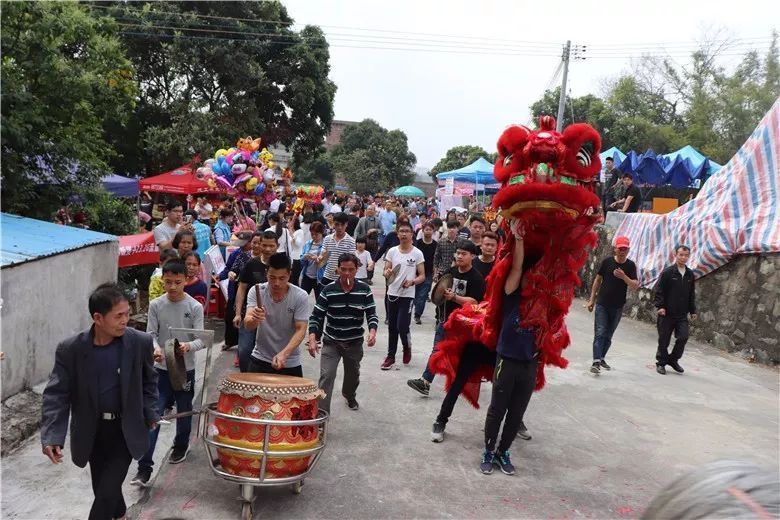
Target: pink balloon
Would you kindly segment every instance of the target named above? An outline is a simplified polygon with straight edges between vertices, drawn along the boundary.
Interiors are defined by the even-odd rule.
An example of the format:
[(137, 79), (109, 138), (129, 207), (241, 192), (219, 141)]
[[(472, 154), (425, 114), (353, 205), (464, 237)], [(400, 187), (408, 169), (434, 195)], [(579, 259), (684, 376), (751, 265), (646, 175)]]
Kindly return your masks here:
[(232, 187), (230, 183), (223, 177), (216, 176), (215, 178), (219, 186), (220, 186), (226, 189), (231, 189)]

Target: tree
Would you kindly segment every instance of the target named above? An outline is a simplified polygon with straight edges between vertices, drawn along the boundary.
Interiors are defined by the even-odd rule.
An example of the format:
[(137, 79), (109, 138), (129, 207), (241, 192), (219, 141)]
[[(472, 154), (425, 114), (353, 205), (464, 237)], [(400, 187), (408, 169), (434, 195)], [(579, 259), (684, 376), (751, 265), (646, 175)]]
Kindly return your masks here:
[(472, 163), (481, 157), (491, 162), (495, 162), (495, 158), (497, 154), (491, 154), (486, 151), (480, 146), (466, 145), (461, 145), (449, 149), (443, 158), (439, 160), (435, 166), (431, 170), (429, 174), (435, 181), (438, 173), (446, 172), (466, 166)]
[[(414, 178), (413, 168), (416, 162), (416, 156), (408, 150), (407, 135), (400, 130), (389, 131), (370, 118), (345, 128), (340, 143), (329, 152), (336, 173), (343, 175), (351, 188), (356, 191), (371, 192), (384, 191), (411, 183)], [(370, 183), (366, 183), (366, 177), (370, 177)]]
[(91, 230), (117, 235), (128, 235), (136, 232), (137, 214), (134, 200), (132, 206), (125, 201), (114, 197), (102, 188), (91, 188), (83, 191), (82, 197), (84, 211), (87, 217), (87, 221)]
[[(590, 95), (568, 99), (563, 123), (564, 127), (574, 121), (588, 122), (602, 134), (602, 149), (616, 146), (625, 151), (632, 149), (642, 152), (650, 147), (658, 153), (668, 153), (689, 143), (717, 162), (725, 162), (735, 153), (780, 94), (780, 59), (778, 55), (777, 34), (773, 32), (772, 41), (763, 60), (758, 51), (748, 53), (730, 75), (718, 63), (719, 56), (729, 49), (729, 41), (718, 38), (703, 42), (691, 56), (690, 64), (682, 67), (671, 61), (645, 55), (634, 62), (631, 71), (608, 82), (602, 98)], [(560, 89), (549, 90), (530, 107), (533, 116), (556, 113)]]
[(75, 185), (95, 185), (108, 170), (108, 163), (116, 154), (107, 139), (106, 129), (121, 127), (133, 109), (136, 92), (133, 68), (116, 36), (116, 24), (112, 19), (102, 16), (91, 16), (85, 7), (71, 2), (10, 2), (2, 7), (2, 198), (6, 211), (42, 218), (47, 217)]
[(141, 98), (128, 131), (116, 140), (126, 157), (124, 164), (129, 172), (155, 171), (180, 165), (199, 152), (204, 158), (244, 136), (262, 137), (265, 143), (290, 147), (296, 156), (307, 158), (320, 146), (331, 125), (336, 86), (329, 78), (329, 50), (324, 34), (317, 26), (307, 26), (299, 32), (292, 31), (293, 20), (280, 2), (239, 1), (235, 2), (115, 2), (108, 10), (128, 28), (123, 33), (130, 57), (137, 68)]

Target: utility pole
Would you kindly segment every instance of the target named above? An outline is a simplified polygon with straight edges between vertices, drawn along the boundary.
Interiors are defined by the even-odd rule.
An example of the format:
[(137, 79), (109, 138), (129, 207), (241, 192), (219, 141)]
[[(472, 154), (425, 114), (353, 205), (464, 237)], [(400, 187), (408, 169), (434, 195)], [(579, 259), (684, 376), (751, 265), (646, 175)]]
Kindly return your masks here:
[(567, 40), (566, 44), (563, 49), (562, 59), (563, 63), (563, 69), (562, 84), (560, 93), (558, 110), (556, 122), (556, 131), (560, 132), (562, 128), (563, 124), (566, 96), (567, 80), (571, 45), (571, 41)]

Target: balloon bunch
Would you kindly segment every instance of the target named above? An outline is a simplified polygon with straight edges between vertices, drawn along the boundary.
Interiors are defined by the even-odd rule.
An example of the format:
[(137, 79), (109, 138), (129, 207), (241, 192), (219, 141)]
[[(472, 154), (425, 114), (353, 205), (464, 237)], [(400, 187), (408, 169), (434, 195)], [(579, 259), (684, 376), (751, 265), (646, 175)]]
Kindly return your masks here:
[(261, 148), (261, 138), (254, 139), (247, 137), (238, 139), (235, 147), (217, 150), (213, 159), (206, 160), (203, 166), (196, 170), (196, 177), (207, 181), (210, 187), (214, 188), (219, 187), (236, 194), (240, 198), (244, 196), (264, 196), (269, 202), (275, 198), (274, 188), (275, 182), (273, 154), (265, 148)]

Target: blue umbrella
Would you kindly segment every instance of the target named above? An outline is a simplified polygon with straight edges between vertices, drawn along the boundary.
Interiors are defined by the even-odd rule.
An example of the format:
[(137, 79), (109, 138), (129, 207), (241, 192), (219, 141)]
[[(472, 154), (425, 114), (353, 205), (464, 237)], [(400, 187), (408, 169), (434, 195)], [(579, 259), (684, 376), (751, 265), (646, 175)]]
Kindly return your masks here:
[(414, 186), (408, 185), (410, 186), (404, 186), (397, 189), (392, 193), (396, 196), (421, 197), (425, 196), (425, 193), (420, 189)]

